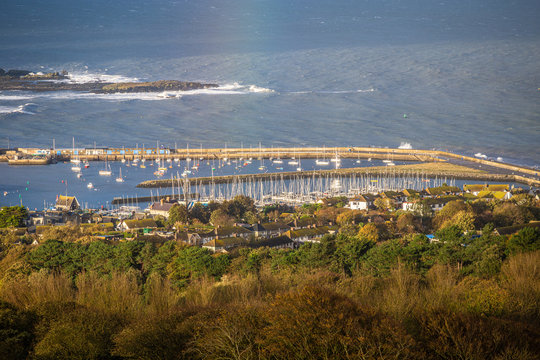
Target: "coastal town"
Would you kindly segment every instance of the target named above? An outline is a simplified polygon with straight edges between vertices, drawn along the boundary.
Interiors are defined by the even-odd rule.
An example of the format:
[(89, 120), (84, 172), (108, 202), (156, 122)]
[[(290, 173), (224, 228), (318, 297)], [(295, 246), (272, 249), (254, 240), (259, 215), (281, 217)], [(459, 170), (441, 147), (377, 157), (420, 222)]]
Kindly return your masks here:
[[(26, 211), (19, 225), (12, 229), (19, 237), (21, 244), (39, 244), (48, 233), (78, 227), (88, 240), (127, 241), (138, 240), (162, 243), (172, 240), (207, 248), (214, 252), (225, 252), (237, 247), (297, 248), (305, 242), (319, 242), (323, 236), (336, 234), (346, 217), (351, 224), (372, 224), (399, 233), (398, 225), (404, 217), (420, 218), (433, 216), (445, 208), (448, 203), (474, 203), (486, 207), (509, 203), (515, 204), (524, 201), (539, 202), (540, 191), (512, 188), (507, 184), (467, 184), (460, 188), (445, 184), (420, 191), (409, 189), (362, 194), (351, 198), (344, 197), (322, 198), (314, 203), (301, 205), (297, 207), (275, 204), (257, 208), (253, 200), (242, 195), (223, 202), (189, 202), (168, 198), (152, 203), (146, 209), (130, 206), (121, 206), (115, 209), (83, 209), (75, 196), (58, 195), (54, 208), (40, 211)], [(516, 232), (524, 226), (540, 226), (537, 217), (510, 226), (519, 226), (509, 230), (502, 226), (495, 228), (499, 233)], [(228, 209), (236, 206), (242, 208), (242, 212), (235, 214)], [(427, 227), (416, 229), (429, 232), (434, 230)], [(465, 230), (480, 230), (474, 226)], [(437, 241), (430, 232), (431, 240)], [(498, 225), (509, 225), (503, 222)]]

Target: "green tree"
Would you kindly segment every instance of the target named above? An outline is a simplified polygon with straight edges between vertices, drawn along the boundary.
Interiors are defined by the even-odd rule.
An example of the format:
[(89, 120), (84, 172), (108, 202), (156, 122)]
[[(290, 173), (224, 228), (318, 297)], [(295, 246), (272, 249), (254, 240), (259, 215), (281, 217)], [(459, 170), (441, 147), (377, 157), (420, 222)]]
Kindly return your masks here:
[(229, 255), (223, 254), (215, 256), (206, 248), (188, 246), (179, 250), (177, 256), (169, 267), (170, 275), (174, 284), (179, 287), (182, 287), (188, 284), (190, 280), (199, 278), (205, 275), (220, 278), (225, 272), (230, 263)]
[(174, 226), (174, 224), (178, 223), (185, 224), (189, 223), (190, 218), (190, 214), (187, 208), (184, 204), (175, 204), (169, 211), (169, 216), (167, 221), (167, 225), (170, 226)]
[(21, 227), (25, 226), (24, 221), (28, 216), (28, 212), (25, 207), (19, 206), (14, 206), (10, 207), (2, 207), (0, 210), (0, 228), (11, 227), (11, 226), (16, 227)]
[(208, 209), (208, 207), (206, 207), (199, 203), (197, 203), (191, 208), (190, 213), (190, 218), (195, 219), (199, 221), (204, 224), (207, 224), (210, 218), (210, 213)]
[(375, 242), (364, 238), (354, 237), (356, 236), (348, 237), (343, 235), (339, 235), (336, 240), (336, 249), (334, 257), (337, 266), (347, 274), (351, 275), (354, 270), (359, 268), (362, 261), (369, 250), (377, 244)]
[(508, 247), (509, 251), (513, 254), (523, 252), (534, 251), (540, 249), (540, 229), (531, 227), (525, 227), (515, 234), (511, 236), (508, 243)]

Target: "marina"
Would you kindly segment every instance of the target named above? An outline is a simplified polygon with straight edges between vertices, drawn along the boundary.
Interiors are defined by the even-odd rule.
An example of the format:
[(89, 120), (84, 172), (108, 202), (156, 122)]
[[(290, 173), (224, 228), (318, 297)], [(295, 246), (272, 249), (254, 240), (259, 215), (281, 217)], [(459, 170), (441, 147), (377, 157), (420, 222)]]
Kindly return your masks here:
[[(200, 151), (191, 150), (184, 154), (180, 152), (169, 158), (158, 161), (145, 158), (136, 159), (116, 160), (99, 162), (89, 162), (81, 156), (80, 163), (62, 161), (46, 166), (13, 166), (0, 162), (0, 172), (4, 175), (0, 181), (0, 188), (4, 194), (0, 199), (1, 206), (23, 204), (34, 209), (53, 206), (57, 195), (76, 195), (84, 208), (109, 208), (115, 206), (145, 206), (149, 203), (165, 197), (180, 198), (186, 193), (190, 194), (189, 199), (203, 202), (229, 199), (237, 195), (245, 195), (254, 198), (259, 206), (275, 202), (292, 204), (313, 201), (326, 196), (352, 196), (360, 193), (409, 188), (417, 190), (446, 183), (453, 184), (495, 182), (523, 186), (534, 179), (528, 178), (518, 179), (516, 174), (497, 174), (450, 163), (442, 160), (431, 162), (392, 160), (396, 165), (390, 166), (383, 155), (376, 159), (375, 151), (371, 152), (371, 157), (358, 163), (358, 151), (348, 157), (348, 152), (343, 151), (338, 163), (317, 164), (317, 157), (308, 157), (309, 151), (294, 149), (294, 158), (287, 156), (280, 150), (279, 161), (266, 161), (263, 170), (259, 170), (265, 158), (258, 159), (257, 153), (243, 152), (243, 160), (230, 148), (222, 158), (200, 158)], [(80, 169), (73, 172), (74, 165)], [(300, 160), (302, 171), (298, 171)], [(538, 182), (530, 184), (539, 186)]]

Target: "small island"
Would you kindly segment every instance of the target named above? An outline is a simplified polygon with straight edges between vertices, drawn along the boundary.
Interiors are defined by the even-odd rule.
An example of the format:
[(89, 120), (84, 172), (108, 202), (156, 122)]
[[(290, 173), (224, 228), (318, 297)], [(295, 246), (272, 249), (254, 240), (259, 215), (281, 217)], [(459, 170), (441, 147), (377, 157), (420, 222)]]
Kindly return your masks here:
[(76, 91), (97, 93), (101, 94), (124, 93), (159, 92), (168, 91), (184, 91), (219, 87), (217, 84), (207, 84), (195, 82), (189, 82), (174, 80), (162, 80), (150, 82), (120, 82), (116, 83), (95, 81), (97, 82), (79, 83), (59, 80), (70, 80), (69, 74), (65, 70), (61, 72), (41, 73), (37, 73), (26, 70), (10, 70), (6, 71), (0, 68), (0, 90), (11, 90), (34, 91), (42, 92), (47, 91)]

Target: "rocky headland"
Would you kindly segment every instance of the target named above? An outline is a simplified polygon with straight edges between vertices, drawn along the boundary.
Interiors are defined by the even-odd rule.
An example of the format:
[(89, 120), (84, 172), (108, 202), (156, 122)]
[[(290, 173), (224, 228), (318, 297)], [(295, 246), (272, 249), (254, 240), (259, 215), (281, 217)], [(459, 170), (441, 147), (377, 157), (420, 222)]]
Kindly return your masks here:
[(26, 70), (10, 70), (6, 71), (0, 68), (0, 90), (12, 90), (35, 91), (39, 92), (48, 91), (75, 91), (99, 93), (131, 93), (152, 92), (175, 91), (183, 91), (218, 87), (218, 84), (207, 84), (195, 82), (187, 82), (175, 80), (162, 80), (150, 82), (120, 82), (116, 83), (108, 82), (95, 82), (79, 83), (59, 80), (70, 80), (69, 75), (66, 71), (58, 72), (53, 72), (45, 74), (41, 73), (36, 73)]

